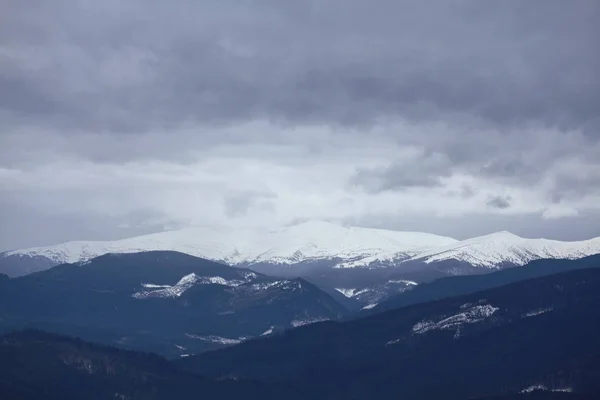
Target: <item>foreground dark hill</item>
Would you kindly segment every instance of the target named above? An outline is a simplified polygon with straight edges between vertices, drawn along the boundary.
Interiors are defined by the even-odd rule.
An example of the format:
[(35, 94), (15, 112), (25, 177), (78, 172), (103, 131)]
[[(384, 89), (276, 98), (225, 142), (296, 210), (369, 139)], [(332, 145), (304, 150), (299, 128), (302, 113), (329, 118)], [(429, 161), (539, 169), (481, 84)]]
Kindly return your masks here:
[(405, 291), (395, 296), (371, 309), (354, 314), (351, 318), (358, 318), (406, 306), (475, 292), (502, 286), (518, 281), (580, 269), (600, 267), (600, 254), (575, 260), (543, 259), (533, 261), (522, 267), (516, 267), (486, 274), (448, 277), (438, 279), (431, 282), (412, 287), (410, 291)]
[(221, 383), (182, 372), (166, 360), (158, 356), (121, 350), (87, 343), (80, 340), (37, 331), (23, 331), (0, 336), (0, 398), (8, 400), (98, 400), (111, 399), (134, 400), (185, 399), (203, 398), (207, 399), (270, 398), (270, 394), (263, 385), (240, 382)]
[(276, 337), (247, 342), (238, 346), (180, 360), (177, 364), (188, 370), (214, 377), (254, 378), (269, 382), (296, 382), (313, 393), (328, 398), (361, 399), (418, 399), (429, 398), (458, 399), (517, 393), (532, 386), (543, 385), (552, 390), (571, 390), (576, 393), (600, 396), (600, 269), (584, 269), (520, 282), (480, 292), (407, 307), (349, 322), (325, 322), (286, 332)]
[(235, 268), (175, 252), (148, 252), (144, 253), (101, 256), (86, 263), (62, 265), (49, 270), (0, 282), (0, 327), (5, 330), (33, 327), (132, 349), (157, 352), (167, 356), (191, 354), (215, 347), (234, 344), (251, 337), (319, 320), (339, 318), (346, 311), (343, 307), (315, 286), (301, 279), (283, 279), (265, 276), (246, 269)]
[[(167, 400), (217, 399), (226, 400), (253, 399), (268, 400), (273, 399), (302, 400), (312, 397), (300, 386), (282, 385), (243, 381), (215, 381), (182, 371), (161, 357), (150, 354), (139, 353), (88, 343), (77, 339), (36, 331), (21, 331), (0, 336), (0, 398), (8, 400)], [(594, 398), (574, 393), (552, 392), (531, 392), (497, 397), (485, 397), (486, 400), (590, 400)], [(313, 394), (312, 398), (319, 400), (334, 399), (325, 393)], [(447, 398), (443, 395), (440, 400)]]

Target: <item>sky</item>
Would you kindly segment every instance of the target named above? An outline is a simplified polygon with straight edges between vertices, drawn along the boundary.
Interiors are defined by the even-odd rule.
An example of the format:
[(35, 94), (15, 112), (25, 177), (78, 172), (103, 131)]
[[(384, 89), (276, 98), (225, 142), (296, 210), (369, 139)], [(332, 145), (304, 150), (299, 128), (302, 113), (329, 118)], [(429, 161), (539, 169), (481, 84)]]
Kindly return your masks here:
[(0, 1), (0, 250), (51, 244), (69, 240), (106, 240), (195, 225), (283, 226), (312, 218), (349, 225), (432, 232), (462, 239), (505, 229), (522, 236), (577, 240), (600, 236), (600, 23), (600, 3), (596, 0), (405, 0), (6, 0)]

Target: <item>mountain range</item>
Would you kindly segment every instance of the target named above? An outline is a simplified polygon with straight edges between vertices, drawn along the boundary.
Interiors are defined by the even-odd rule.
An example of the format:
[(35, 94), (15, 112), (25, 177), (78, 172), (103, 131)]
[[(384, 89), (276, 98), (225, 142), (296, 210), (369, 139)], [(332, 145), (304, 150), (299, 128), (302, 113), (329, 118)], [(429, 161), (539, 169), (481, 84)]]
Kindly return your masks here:
[[(379, 399), (502, 400), (590, 400), (600, 397), (600, 268), (585, 268), (521, 281), (465, 295), (450, 297), (391, 310), (348, 322), (320, 322), (250, 340), (235, 346), (169, 361), (156, 355), (122, 350), (69, 337), (32, 330), (18, 331), (0, 335), (0, 398), (13, 400), (106, 399), (147, 400), (211, 398), (232, 399), (307, 399), (325, 400), (341, 398), (353, 400)], [(228, 280), (245, 278), (243, 269), (240, 275), (222, 278)], [(38, 287), (42, 293), (46, 284), (40, 280)], [(93, 312), (82, 296), (83, 306)], [(157, 312), (156, 326), (162, 322)], [(161, 294), (155, 300), (169, 299)], [(170, 289), (146, 286), (153, 290)], [(68, 278), (60, 273), (58, 281)], [(209, 286), (219, 283), (200, 283)]]
[(324, 290), (349, 309), (371, 308), (397, 294), (411, 290), (418, 284), (431, 281), (445, 276), (481, 274), (496, 270), (523, 265), (536, 259), (574, 259), (600, 253), (600, 238), (574, 242), (522, 238), (508, 232), (501, 232), (460, 241), (452, 238), (425, 233), (353, 227), (346, 227), (323, 221), (310, 221), (278, 229), (230, 229), (222, 227), (201, 227), (170, 231), (113, 241), (85, 241), (69, 242), (52, 246), (23, 249), (0, 253), (0, 272), (13, 277), (23, 276), (36, 271), (42, 271), (60, 264), (84, 262), (105, 254), (119, 254), (152, 251), (176, 251), (236, 267), (248, 268), (267, 275), (304, 278)]
[(18, 276), (45, 269), (58, 264), (81, 262), (107, 253), (129, 253), (147, 251), (176, 251), (238, 267), (249, 267), (260, 272), (290, 275), (302, 275), (311, 270), (327, 267), (337, 269), (400, 267), (407, 271), (427, 265), (439, 267), (443, 265), (448, 274), (462, 274), (461, 268), (484, 270), (523, 265), (534, 259), (547, 258), (573, 259), (588, 255), (600, 253), (600, 238), (575, 242), (565, 242), (543, 239), (525, 239), (507, 232), (501, 232), (461, 241), (448, 237), (425, 233), (354, 227), (346, 227), (323, 221), (310, 221), (299, 224), (275, 229), (232, 229), (220, 227), (201, 227), (170, 231), (113, 241), (80, 241), (64, 243), (52, 246), (21, 249), (0, 253), (0, 272), (12, 276)]
[(81, 337), (86, 339), (131, 349), (156, 352), (172, 358), (238, 343), (251, 338), (321, 320), (338, 319), (346, 313), (346, 309), (321, 289), (301, 278), (280, 278), (267, 276), (247, 269), (231, 267), (185, 254), (173, 252), (145, 252), (132, 254), (107, 254), (82, 263), (66, 264), (26, 276), (0, 281), (0, 329), (5, 331), (30, 327)]
[(175, 363), (188, 371), (217, 379), (256, 380), (265, 383), (295, 385), (307, 390), (311, 398), (378, 399), (473, 399), (545, 390), (553, 392), (600, 394), (600, 268), (590, 268), (526, 280), (470, 294), (412, 305), (348, 322), (324, 322), (285, 332), (268, 338), (249, 341), (236, 346), (179, 360)]

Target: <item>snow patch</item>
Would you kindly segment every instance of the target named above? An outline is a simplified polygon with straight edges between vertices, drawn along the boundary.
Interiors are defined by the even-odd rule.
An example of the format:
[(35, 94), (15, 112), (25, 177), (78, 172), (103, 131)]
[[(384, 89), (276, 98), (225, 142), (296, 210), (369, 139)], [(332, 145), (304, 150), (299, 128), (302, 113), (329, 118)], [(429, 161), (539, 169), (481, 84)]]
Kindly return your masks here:
[(271, 327), (261, 334), (260, 336), (265, 336), (269, 335), (273, 333), (274, 326), (271, 326)]
[(554, 310), (553, 309), (552, 307), (549, 308), (542, 308), (530, 311), (523, 315), (523, 318), (531, 317), (543, 314)]
[(142, 283), (142, 287), (147, 288), (152, 288), (150, 289), (157, 288), (169, 288), (173, 286), (169, 285), (161, 285), (145, 283)]
[(139, 299), (154, 298), (172, 298), (179, 297), (188, 289), (197, 284), (214, 284), (232, 287), (236, 287), (246, 283), (246, 281), (238, 280), (228, 280), (219, 276), (209, 277), (199, 276), (194, 273), (184, 276), (175, 286), (153, 284), (149, 283), (143, 283), (142, 287), (149, 289), (159, 288), (160, 289), (138, 292), (133, 294), (132, 297)]
[(238, 344), (250, 338), (248, 337), (241, 337), (236, 339), (232, 338), (227, 338), (214, 335), (204, 336), (197, 335), (191, 334), (186, 333), (185, 335), (190, 338), (207, 342), (228, 345)]
[(317, 317), (317, 318), (308, 319), (304, 320), (294, 320), (289, 323), (294, 327), (298, 327), (307, 325), (319, 322), (327, 321), (330, 319), (321, 317)]
[(520, 393), (528, 393), (536, 391), (541, 391), (560, 392), (572, 392), (572, 388), (561, 388), (549, 389), (547, 386), (539, 384), (537, 385), (533, 385), (526, 388), (520, 391)]
[(460, 327), (464, 324), (472, 324), (480, 322), (493, 315), (499, 308), (488, 305), (480, 305), (469, 308), (464, 311), (436, 322), (429, 320), (419, 322), (413, 326), (412, 331), (413, 334), (422, 334), (434, 330), (451, 330), (456, 329), (455, 338), (460, 337)]
[(371, 309), (378, 305), (378, 303), (372, 303), (367, 305), (363, 307), (362, 306), (362, 310), (366, 310)]

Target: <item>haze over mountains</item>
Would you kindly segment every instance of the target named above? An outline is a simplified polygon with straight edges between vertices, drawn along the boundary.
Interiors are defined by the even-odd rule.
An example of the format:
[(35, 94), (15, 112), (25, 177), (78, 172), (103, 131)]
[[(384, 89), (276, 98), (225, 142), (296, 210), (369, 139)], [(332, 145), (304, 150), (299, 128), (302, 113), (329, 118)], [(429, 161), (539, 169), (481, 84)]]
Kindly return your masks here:
[(215, 227), (191, 228), (148, 235), (113, 241), (76, 241), (51, 246), (16, 250), (0, 253), (0, 271), (10, 276), (18, 276), (45, 269), (57, 264), (80, 262), (108, 253), (127, 253), (158, 250), (167, 251), (176, 251), (235, 266), (249, 267), (259, 271), (290, 275), (298, 275), (312, 269), (333, 268), (337, 269), (348, 268), (405, 267), (454, 263), (448, 274), (462, 274), (460, 267), (491, 269), (523, 265), (532, 260), (543, 258), (556, 258), (575, 259), (600, 252), (600, 237), (584, 241), (566, 242), (543, 239), (525, 239), (507, 232), (501, 232), (461, 241), (452, 238), (425, 233), (341, 226), (323, 221), (310, 221), (301, 224), (275, 229), (230, 229)]

